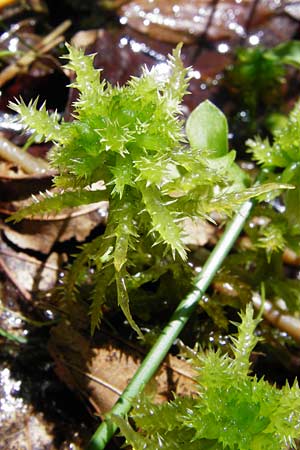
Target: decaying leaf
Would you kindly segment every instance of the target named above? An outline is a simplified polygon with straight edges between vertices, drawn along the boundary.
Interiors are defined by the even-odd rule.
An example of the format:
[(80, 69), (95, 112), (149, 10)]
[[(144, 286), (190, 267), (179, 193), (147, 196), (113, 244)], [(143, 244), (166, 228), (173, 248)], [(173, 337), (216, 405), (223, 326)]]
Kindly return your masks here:
[[(235, 2), (231, 0), (222, 0), (215, 3), (209, 0), (193, 0), (188, 2), (184, 0), (137, 0), (127, 2), (119, 8), (122, 23), (126, 23), (131, 27), (141, 32), (168, 42), (181, 42), (190, 43), (202, 37), (212, 40), (227, 39), (231, 40), (245, 38), (249, 32), (259, 32), (260, 36), (264, 39), (265, 28), (269, 29), (273, 35), (273, 39), (277, 39), (274, 19), (280, 19), (282, 23), (290, 23), (290, 31), (293, 27), (293, 21), (284, 15), (285, 2), (271, 0), (255, 3), (248, 1)], [(115, 2), (117, 7), (119, 2)]]
[(60, 256), (56, 253), (51, 253), (46, 261), (44, 262), (23, 252), (18, 252), (4, 242), (0, 240), (0, 265), (2, 269), (18, 289), (24, 298), (31, 299), (31, 292), (36, 290), (47, 291), (55, 286), (57, 280), (60, 264)]
[(198, 218), (193, 220), (188, 218), (183, 222), (184, 232), (184, 243), (188, 246), (203, 246), (209, 242), (214, 237), (215, 233), (215, 228), (209, 223), (202, 220)]
[[(101, 345), (96, 347), (91, 345), (88, 339), (76, 331), (69, 324), (61, 323), (52, 329), (52, 334), (49, 345), (50, 352), (56, 363), (56, 370), (61, 379), (71, 388), (87, 398), (99, 415), (109, 411), (127, 385), (139, 366), (143, 358), (142, 351), (114, 338), (101, 334)], [(174, 393), (181, 395), (190, 395), (194, 393), (194, 383), (193, 378), (195, 373), (187, 362), (169, 354), (150, 387), (151, 393), (155, 392), (155, 402), (161, 402), (170, 399)]]
[(50, 188), (52, 184), (53, 173), (38, 174), (32, 175), (27, 175), (18, 167), (10, 163), (0, 161), (0, 187), (1, 197), (0, 208), (1, 212), (8, 214), (11, 212), (9, 208), (11, 206), (7, 203), (24, 199), (32, 195)]
[(2, 228), (6, 238), (15, 245), (22, 249), (31, 249), (46, 254), (50, 252), (55, 242), (63, 242), (75, 238), (79, 243), (85, 240), (93, 229), (103, 221), (103, 216), (98, 207), (97, 209), (87, 214), (68, 219), (61, 220), (25, 221), (15, 229), (4, 225), (0, 227)]

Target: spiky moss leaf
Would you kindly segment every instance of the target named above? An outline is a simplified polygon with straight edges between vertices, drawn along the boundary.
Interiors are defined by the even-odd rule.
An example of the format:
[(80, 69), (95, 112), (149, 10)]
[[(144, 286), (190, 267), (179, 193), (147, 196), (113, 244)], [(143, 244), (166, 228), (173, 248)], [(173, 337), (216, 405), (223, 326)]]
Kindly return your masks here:
[(285, 234), (287, 231), (287, 225), (283, 220), (269, 224), (261, 230), (260, 235), (256, 243), (256, 247), (264, 248), (266, 252), (268, 262), (270, 262), (271, 256), (275, 252), (283, 251), (286, 246), (287, 242), (285, 238)]
[(113, 255), (113, 262), (116, 270), (118, 273), (127, 262), (127, 254), (129, 247), (135, 248), (133, 239), (138, 237), (137, 231), (134, 214), (135, 216), (136, 211), (132, 206), (132, 200), (129, 195), (124, 195), (125, 198), (121, 200), (116, 198), (112, 200), (112, 214), (109, 215), (109, 224), (112, 224), (113, 231), (109, 231), (109, 236), (115, 238), (115, 241)]
[(115, 272), (115, 276), (117, 288), (118, 304), (121, 308), (129, 324), (132, 328), (143, 341), (144, 337), (140, 329), (134, 320), (131, 314), (129, 306), (129, 300), (128, 293), (126, 285), (126, 278), (127, 274), (124, 268), (119, 269), (121, 270)]
[(182, 44), (178, 44), (176, 48), (173, 50), (172, 55), (169, 59), (171, 68), (171, 74), (167, 79), (167, 83), (166, 88), (168, 95), (169, 99), (174, 98), (180, 103), (184, 95), (187, 93), (188, 83), (189, 82), (188, 73), (189, 68), (184, 68), (181, 58), (181, 52)]
[[(202, 442), (199, 447), (199, 442), (193, 442), (193, 432), (187, 428), (185, 429), (181, 427), (170, 432), (166, 432), (162, 434), (155, 428), (151, 433), (144, 435), (133, 430), (133, 429), (127, 420), (115, 415), (111, 417), (112, 419), (120, 429), (122, 435), (126, 438), (126, 442), (135, 450), (157, 450), (161, 448), (167, 450), (212, 450), (221, 450), (221, 447), (216, 447), (210, 442)], [(159, 411), (155, 411), (159, 416)], [(172, 418), (174, 421), (174, 414)]]
[(249, 359), (252, 351), (257, 343), (258, 343), (259, 339), (255, 334), (255, 330), (257, 326), (261, 319), (260, 317), (253, 319), (253, 306), (249, 303), (246, 307), (245, 313), (240, 314), (241, 320), (241, 324), (235, 323), (238, 329), (238, 333), (237, 337), (231, 337), (232, 343), (232, 350), (235, 357), (233, 365), (234, 370), (242, 374), (247, 375), (249, 370)]
[[(205, 217), (211, 212), (210, 205), (211, 199), (220, 196), (224, 193), (228, 194), (231, 192), (237, 193), (245, 191), (245, 186), (249, 185), (249, 179), (234, 161), (236, 153), (232, 151), (223, 156), (210, 158), (203, 152), (187, 149), (179, 152), (173, 157), (178, 166), (177, 173), (181, 170), (181, 174), (179, 178), (175, 178), (163, 186), (164, 191), (172, 197), (180, 198), (180, 205), (179, 209), (186, 212), (190, 211), (194, 211)], [(220, 208), (229, 206), (227, 200), (220, 201)], [(187, 172), (182, 171), (182, 165)]]
[(116, 424), (119, 428), (122, 434), (126, 439), (127, 442), (132, 446), (133, 450), (148, 449), (150, 444), (149, 438), (145, 438), (140, 434), (134, 431), (128, 421), (119, 416), (115, 415), (111, 417), (112, 419)]
[(90, 242), (81, 246), (80, 252), (76, 257), (72, 264), (69, 268), (63, 280), (63, 285), (61, 290), (61, 297), (65, 299), (67, 302), (76, 300), (76, 294), (78, 291), (78, 287), (86, 280), (89, 275), (89, 268), (94, 262), (95, 257), (98, 257), (99, 253), (103, 253), (103, 239), (101, 235)]
[[(248, 306), (245, 313), (241, 314), (242, 321), (238, 328), (238, 337), (232, 339), (235, 358), (231, 359), (226, 355), (221, 356), (219, 350), (217, 353), (210, 351), (203, 355), (198, 355), (195, 361), (199, 368), (199, 392), (201, 401), (197, 405), (196, 412), (187, 421), (196, 431), (196, 438), (204, 438), (217, 439), (227, 450), (258, 450), (274, 449), (283, 450), (287, 441), (300, 435), (299, 430), (295, 432), (296, 424), (300, 422), (299, 401), (299, 389), (294, 400), (283, 410), (281, 403), (286, 396), (287, 386), (282, 392), (262, 379), (259, 381), (254, 377), (247, 376), (250, 366), (249, 357), (258, 339), (253, 333), (259, 319), (253, 319), (253, 306)], [(289, 429), (284, 429), (285, 421), (291, 419), (291, 412), (296, 408), (293, 434)], [(292, 397), (296, 394), (292, 393)]]
[(268, 139), (263, 139), (258, 136), (254, 139), (248, 139), (246, 143), (248, 147), (248, 152), (253, 154), (253, 158), (260, 164), (266, 167), (285, 167), (288, 161), (287, 161), (286, 157), (278, 145), (274, 149)]
[(187, 72), (188, 74), (188, 69), (184, 67), (181, 58), (181, 50), (182, 46), (180, 43), (173, 51), (171, 56), (169, 56), (168, 64), (154, 66), (150, 71), (146, 68), (143, 69), (143, 74), (142, 78), (132, 77), (129, 83), (133, 88), (137, 95), (138, 96), (143, 96), (148, 92), (152, 92), (156, 89), (155, 95), (160, 95), (161, 98), (166, 98), (169, 102), (166, 109), (169, 112), (175, 109), (180, 113), (180, 102), (187, 91), (188, 81)]
[(26, 106), (22, 99), (9, 103), (9, 107), (19, 114), (19, 120), (26, 128), (34, 133), (35, 140), (38, 142), (49, 141), (53, 141), (62, 145), (66, 143), (70, 138), (71, 129), (67, 125), (63, 132), (60, 124), (58, 115), (56, 112), (51, 114), (51, 115), (47, 112), (45, 102), (38, 109), (38, 99), (30, 101)]
[(183, 211), (187, 216), (190, 210), (195, 212), (193, 213), (210, 221), (210, 214), (217, 212), (231, 216), (233, 211), (240, 206), (243, 202), (256, 197), (260, 200), (276, 196), (280, 189), (291, 189), (294, 187), (289, 185), (270, 183), (259, 185), (246, 189), (241, 189), (240, 180), (237, 180), (237, 186), (233, 187), (228, 187), (222, 183), (213, 187), (209, 182), (204, 179), (200, 185), (197, 184), (197, 180), (193, 180), (194, 176), (188, 180), (181, 180), (183, 188), (188, 190), (188, 197), (182, 194), (183, 190), (174, 191), (169, 194), (178, 199), (176, 203), (178, 211)]
[(169, 184), (173, 179), (175, 184), (178, 183), (178, 179), (180, 175), (178, 170), (173, 160), (169, 155), (165, 154), (166, 155), (155, 155), (151, 160), (146, 157), (141, 157), (139, 160), (135, 161), (135, 166), (139, 173), (139, 174), (135, 181), (145, 181), (149, 185), (154, 185), (159, 188), (163, 187), (164, 185)]
[(291, 446), (292, 448), (296, 448), (295, 439), (299, 439), (300, 413), (300, 389), (296, 379), (292, 386), (285, 385), (282, 389), (278, 403), (277, 410), (273, 410), (271, 417), (270, 423), (267, 429), (267, 432), (276, 436), (284, 436), (284, 443)]
[(176, 251), (182, 259), (186, 259), (186, 251), (182, 241), (182, 231), (180, 227), (176, 222), (177, 218), (174, 211), (172, 212), (164, 202), (167, 202), (156, 187), (150, 186), (146, 187), (143, 183), (140, 183), (140, 188), (145, 206), (146, 210), (149, 214), (152, 225), (152, 231), (158, 235), (158, 242), (162, 241), (170, 247), (175, 256)]
[(173, 401), (167, 402), (157, 405), (152, 403), (149, 399), (140, 397), (137, 401), (131, 414), (137, 427), (147, 431), (150, 434), (156, 431), (161, 433), (173, 431), (181, 427), (182, 425), (182, 418), (189, 415), (189, 414), (194, 408), (197, 402), (197, 400), (191, 397), (177, 397)]
[[(84, 55), (83, 51), (69, 47), (68, 67), (76, 72), (75, 86), (79, 91), (79, 97), (75, 105), (74, 121), (67, 123), (58, 120), (57, 116), (47, 116), (44, 105), (39, 112), (36, 104), (14, 106), (16, 110), (23, 114), (26, 126), (34, 129), (37, 138), (53, 139), (57, 144), (51, 150), (51, 165), (60, 172), (55, 179), (56, 186), (79, 190), (101, 179), (105, 182), (110, 202), (110, 218), (115, 214), (115, 224), (109, 221), (98, 252), (90, 248), (90, 257), (83, 255), (79, 280), (91, 280), (87, 270), (91, 265), (100, 271), (104, 264), (113, 263), (115, 270), (120, 304), (131, 323), (135, 326), (129, 312), (127, 291), (124, 286), (127, 277), (126, 268), (131, 263), (128, 259), (128, 251), (140, 238), (134, 234), (142, 235), (153, 244), (161, 244), (175, 256), (186, 257), (181, 228), (177, 222), (187, 216), (194, 216), (203, 212), (202, 204), (208, 209), (204, 201), (206, 192), (213, 198), (216, 182), (218, 191), (231, 182), (229, 171), (223, 177), (220, 170), (217, 174), (216, 165), (209, 167), (208, 159), (225, 153), (226, 127), (222, 114), (214, 110), (214, 127), (209, 126), (210, 136), (206, 132), (207, 123), (201, 122), (207, 141), (217, 148), (203, 149), (204, 159), (199, 154), (199, 148), (185, 151), (186, 142), (182, 120), (180, 120), (181, 107), (180, 103), (187, 87), (187, 71), (182, 65), (179, 46), (164, 65), (150, 70), (145, 69), (141, 78), (133, 78), (123, 87), (113, 87), (108, 83), (99, 83), (99, 72), (93, 68), (93, 57)], [(192, 192), (193, 201), (179, 202), (176, 198), (176, 182), (189, 171), (192, 177), (201, 165), (197, 181), (194, 177)], [(124, 210), (117, 205), (114, 212), (114, 199), (125, 201), (125, 194), (130, 189), (132, 194), (128, 200), (132, 212), (124, 218)], [(167, 184), (173, 184), (175, 195), (171, 196)], [(79, 286), (72, 273), (70, 286)], [(196, 202), (195, 193), (202, 193), (204, 197)], [(182, 192), (178, 195), (188, 197), (191, 192)], [(217, 206), (226, 210), (228, 203)], [(151, 164), (158, 171), (156, 176), (151, 168)], [(218, 139), (214, 139), (216, 128)], [(180, 203), (185, 207), (179, 210)]]
[(266, 167), (276, 166), (286, 168), (294, 163), (298, 163), (300, 160), (300, 101), (298, 101), (288, 117), (287, 121), (283, 127), (275, 128), (274, 133), (274, 142), (271, 146), (268, 141), (263, 141), (259, 138), (247, 141), (247, 144), (253, 154), (255, 159)]
[(126, 157), (120, 155), (116, 155), (115, 165), (109, 168), (114, 178), (107, 184), (113, 186), (112, 193), (111, 191), (112, 196), (117, 195), (122, 199), (124, 191), (127, 185), (128, 186), (134, 187), (135, 181), (134, 179), (135, 175), (133, 164), (130, 155)]
[(118, 153), (123, 156), (129, 153), (127, 147), (131, 142), (135, 140), (134, 133), (129, 129), (128, 123), (122, 126), (118, 118), (114, 119), (106, 118), (102, 126), (98, 126), (96, 133), (98, 136), (98, 146), (101, 142), (102, 151), (109, 151)]
[(102, 268), (102, 270), (97, 273), (94, 280), (94, 287), (92, 295), (90, 308), (89, 312), (91, 319), (91, 334), (93, 335), (98, 327), (99, 328), (103, 314), (103, 306), (106, 302), (106, 290), (111, 284), (114, 278), (114, 271), (112, 265), (107, 266)]
[(188, 119), (186, 125), (186, 133), (191, 147), (198, 149), (199, 151), (203, 151), (213, 158), (225, 155), (228, 151), (228, 127), (227, 120), (223, 113), (212, 103), (208, 100), (203, 102), (193, 110)]
[(274, 136), (275, 140), (274, 145), (276, 149), (277, 144), (286, 155), (288, 162), (299, 162), (300, 158), (300, 102), (298, 101), (293, 109), (290, 114), (288, 122), (283, 129), (278, 129), (274, 131)]
[[(230, 211), (235, 208), (243, 202), (255, 197), (261, 200), (268, 198), (274, 198), (278, 194), (280, 189), (284, 190), (293, 189), (293, 186), (289, 185), (282, 184), (276, 183), (264, 183), (266, 184), (259, 185), (243, 190), (239, 192), (231, 192), (230, 189), (224, 188), (220, 192), (216, 192), (210, 203), (206, 205), (207, 215), (213, 211), (220, 211), (222, 210), (228, 214), (231, 214)], [(225, 206), (227, 203), (227, 207)]]
[(63, 185), (66, 183), (61, 183), (60, 178), (65, 179), (65, 173), (67, 173), (68, 177), (72, 176), (74, 180), (73, 185), (77, 185), (84, 186), (99, 181), (100, 177), (106, 181), (109, 180), (109, 173), (106, 166), (109, 158), (104, 145), (101, 145), (99, 136), (87, 124), (76, 121), (72, 123), (71, 133), (69, 135), (69, 140), (63, 147), (54, 147), (50, 152), (50, 161), (52, 166), (58, 169), (59, 173), (55, 179), (56, 185)]
[(149, 400), (139, 399), (131, 414), (140, 432), (135, 432), (126, 420), (119, 418), (114, 418), (127, 440), (136, 450), (154, 448), (177, 449), (254, 450), (284, 450), (288, 444), (295, 449), (294, 440), (300, 437), (300, 390), (296, 383), (290, 388), (287, 384), (281, 391), (262, 379), (258, 380), (248, 374), (250, 367), (249, 357), (258, 340), (254, 333), (260, 318), (253, 319), (253, 307), (249, 304), (241, 315), (237, 337), (232, 339), (233, 357), (221, 354), (220, 350), (194, 353), (189, 352), (194, 364), (199, 371), (198, 382), (198, 397), (176, 398), (172, 402), (160, 405), (153, 405)]
[(19, 210), (11, 215), (6, 221), (11, 221), (18, 222), (27, 217), (40, 216), (44, 216), (52, 212), (57, 212), (67, 208), (71, 208), (107, 200), (107, 192), (104, 190), (97, 190), (93, 191), (89, 190), (80, 190), (76, 191), (71, 191), (61, 192), (53, 194), (52, 192), (48, 191), (40, 193), (40, 197), (38, 200), (36, 196), (32, 196), (32, 204)]
[(69, 63), (65, 67), (76, 72), (76, 81), (71, 86), (79, 90), (80, 94), (79, 100), (75, 102), (75, 116), (82, 118), (87, 114), (89, 117), (91, 109), (97, 106), (99, 98), (103, 93), (106, 85), (105, 81), (100, 82), (100, 71), (94, 68), (93, 63), (94, 55), (87, 56), (80, 50), (68, 44), (65, 44), (69, 53), (63, 57), (69, 59)]

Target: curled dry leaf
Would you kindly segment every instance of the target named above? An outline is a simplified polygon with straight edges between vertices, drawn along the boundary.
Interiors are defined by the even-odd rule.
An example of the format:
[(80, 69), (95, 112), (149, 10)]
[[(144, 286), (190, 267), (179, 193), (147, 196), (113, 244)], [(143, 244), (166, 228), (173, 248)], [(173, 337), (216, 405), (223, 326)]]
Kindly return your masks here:
[(79, 242), (83, 242), (94, 228), (103, 222), (103, 217), (99, 214), (98, 210), (80, 216), (62, 220), (54, 220), (34, 221), (26, 220), (14, 229), (5, 225), (3, 227), (3, 231), (7, 239), (15, 245), (22, 249), (31, 249), (45, 254), (49, 253), (56, 242), (63, 242), (74, 238)]
[[(114, 338), (101, 334), (101, 346), (91, 346), (90, 342), (67, 323), (61, 323), (53, 328), (49, 345), (50, 352), (56, 363), (56, 370), (61, 379), (73, 390), (87, 398), (98, 414), (101, 415), (110, 410), (137, 370), (143, 358), (143, 352), (129, 345)], [(172, 398), (173, 394), (182, 395), (191, 395), (195, 392), (194, 383), (195, 372), (187, 362), (169, 354), (151, 384), (150, 382), (151, 395), (155, 389), (155, 402), (162, 402)]]

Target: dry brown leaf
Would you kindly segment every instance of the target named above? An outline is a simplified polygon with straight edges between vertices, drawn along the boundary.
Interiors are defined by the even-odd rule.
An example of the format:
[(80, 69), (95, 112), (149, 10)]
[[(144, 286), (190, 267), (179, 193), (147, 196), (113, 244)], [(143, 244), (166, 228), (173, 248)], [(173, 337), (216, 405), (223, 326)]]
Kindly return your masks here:
[(54, 287), (57, 281), (60, 264), (60, 256), (56, 253), (51, 253), (45, 263), (39, 260), (22, 252), (17, 252), (2, 241), (0, 241), (0, 262), (2, 268), (13, 283), (18, 289), (25, 299), (31, 300), (31, 291), (41, 290), (46, 291)]
[(7, 240), (8, 240), (21, 249), (28, 249), (37, 251), (47, 255), (51, 250), (56, 241), (63, 242), (74, 238), (79, 242), (83, 242), (89, 235), (94, 228), (105, 221), (107, 206), (105, 201), (95, 205), (88, 205), (88, 207), (77, 208), (73, 211), (72, 216), (65, 214), (62, 219), (58, 220), (54, 218), (53, 220), (24, 220), (19, 224), (12, 226), (1, 224), (0, 225)]
[(14, 205), (6, 204), (9, 202), (26, 198), (33, 194), (37, 194), (39, 192), (50, 188), (53, 181), (53, 172), (45, 174), (29, 175), (25, 175), (19, 168), (8, 163), (0, 162), (0, 175), (1, 209), (6, 209), (11, 213), (15, 211)]
[[(102, 342), (98, 347), (91, 346), (89, 340), (81, 335), (68, 324), (62, 323), (52, 329), (52, 334), (49, 345), (50, 352), (56, 363), (56, 370), (61, 379), (71, 388), (87, 398), (100, 416), (110, 410), (133, 376), (140, 365), (144, 355), (142, 351), (116, 339), (101, 334)], [(169, 354), (155, 377), (154, 382), (150, 384), (151, 391), (155, 387), (155, 402), (162, 402), (172, 398), (173, 394), (184, 395), (191, 395), (196, 391), (194, 382), (195, 372), (187, 362)]]
[(203, 246), (209, 242), (215, 234), (215, 227), (211, 224), (199, 218), (192, 219), (190, 218), (186, 218), (183, 223), (184, 232), (184, 236), (183, 241), (186, 245), (191, 246)]
[(122, 18), (122, 22), (127, 24), (134, 29), (151, 36), (157, 39), (158, 35), (160, 40), (174, 43), (182, 41), (189, 44), (202, 37), (211, 40), (238, 40), (249, 32), (258, 32), (267, 28), (271, 30), (274, 35), (273, 39), (277, 37), (273, 19), (281, 19), (275, 23), (280, 26), (280, 31), (286, 28), (286, 32), (294, 33), (296, 29), (294, 21), (284, 15), (284, 8), (279, 11), (278, 4), (275, 0), (270, 0), (263, 2), (258, 2), (253, 6), (253, 2), (249, 1), (236, 2), (232, 0), (222, 0), (214, 3), (209, 0), (166, 0), (131, 0), (119, 8), (119, 14)]

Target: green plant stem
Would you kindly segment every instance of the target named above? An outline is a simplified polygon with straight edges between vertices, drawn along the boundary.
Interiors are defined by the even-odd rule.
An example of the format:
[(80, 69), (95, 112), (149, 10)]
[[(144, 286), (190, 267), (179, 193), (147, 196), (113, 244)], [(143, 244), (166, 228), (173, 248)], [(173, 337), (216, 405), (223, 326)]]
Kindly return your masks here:
[(124, 416), (131, 408), (132, 401), (136, 396), (140, 394), (157, 370), (174, 342), (187, 322), (197, 305), (199, 300), (210, 284), (213, 278), (237, 239), (252, 208), (253, 201), (246, 201), (240, 208), (232, 220), (227, 226), (221, 238), (215, 247), (199, 274), (195, 280), (195, 287), (180, 303), (173, 314), (169, 322), (133, 377), (122, 395), (93, 435), (89, 444), (86, 450), (103, 450), (117, 429), (117, 427), (110, 418), (111, 415), (117, 415)]

